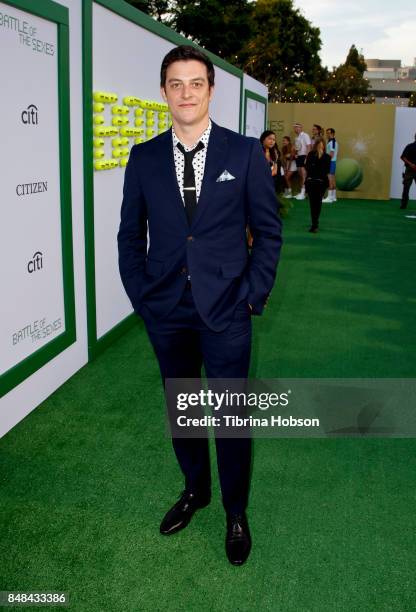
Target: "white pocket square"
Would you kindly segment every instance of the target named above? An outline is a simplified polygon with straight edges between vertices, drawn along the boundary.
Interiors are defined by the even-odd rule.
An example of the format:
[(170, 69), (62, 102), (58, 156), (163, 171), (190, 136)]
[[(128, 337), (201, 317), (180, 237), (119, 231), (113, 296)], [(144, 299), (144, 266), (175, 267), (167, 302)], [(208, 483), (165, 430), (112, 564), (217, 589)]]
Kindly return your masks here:
[(226, 181), (235, 180), (235, 177), (226, 170), (224, 170), (222, 174), (216, 179), (216, 182), (222, 182)]

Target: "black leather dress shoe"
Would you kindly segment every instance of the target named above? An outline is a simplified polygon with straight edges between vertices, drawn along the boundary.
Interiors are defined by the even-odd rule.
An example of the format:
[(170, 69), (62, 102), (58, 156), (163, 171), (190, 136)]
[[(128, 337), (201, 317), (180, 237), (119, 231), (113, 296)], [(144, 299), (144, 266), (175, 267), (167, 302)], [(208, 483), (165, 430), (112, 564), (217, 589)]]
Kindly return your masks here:
[(226, 552), (229, 562), (234, 565), (242, 565), (248, 558), (251, 548), (251, 538), (249, 529), (247, 519), (245, 514), (235, 514), (231, 515), (227, 515)]
[(160, 533), (164, 535), (170, 535), (179, 531), (187, 526), (196, 510), (207, 506), (210, 502), (210, 496), (198, 496), (191, 492), (185, 490), (178, 501), (174, 505), (167, 513), (163, 519), (160, 526)]

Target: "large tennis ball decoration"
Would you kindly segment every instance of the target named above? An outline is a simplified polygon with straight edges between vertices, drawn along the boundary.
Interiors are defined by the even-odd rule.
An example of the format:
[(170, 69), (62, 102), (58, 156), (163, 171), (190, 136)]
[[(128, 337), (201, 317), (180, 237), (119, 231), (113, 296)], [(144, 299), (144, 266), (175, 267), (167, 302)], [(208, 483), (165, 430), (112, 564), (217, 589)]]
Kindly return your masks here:
[(358, 161), (350, 158), (345, 158), (337, 162), (336, 171), (336, 185), (339, 190), (346, 191), (352, 191), (361, 184), (363, 177), (363, 171)]

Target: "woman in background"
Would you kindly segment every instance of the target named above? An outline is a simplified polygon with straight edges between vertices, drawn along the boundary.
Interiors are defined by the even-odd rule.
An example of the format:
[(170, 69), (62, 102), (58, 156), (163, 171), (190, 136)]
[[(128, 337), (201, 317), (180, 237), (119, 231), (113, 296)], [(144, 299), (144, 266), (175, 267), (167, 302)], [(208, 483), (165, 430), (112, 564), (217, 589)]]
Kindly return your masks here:
[(285, 181), (286, 186), (285, 188), (283, 197), (288, 198), (292, 198), (291, 178), (297, 170), (296, 164), (295, 160), (296, 152), (294, 145), (293, 145), (289, 136), (284, 136), (282, 143), (282, 162), (283, 174)]
[[(266, 130), (261, 134), (260, 140), (266, 159), (269, 163), (271, 170), (272, 177), (278, 177), (280, 168), (280, 152), (276, 142), (276, 136), (274, 132), (270, 130)], [(277, 182), (275, 178), (275, 186)]]
[[(279, 189), (279, 184), (281, 179), (280, 172), (280, 152), (276, 142), (276, 136), (274, 132), (270, 130), (265, 130), (260, 137), (260, 142), (263, 148), (264, 154), (269, 164), (275, 187), (276, 193)], [(253, 238), (249, 227), (247, 227), (247, 239), (249, 248), (252, 247)]]
[(316, 137), (313, 147), (306, 159), (305, 165), (307, 176), (305, 183), (305, 189), (309, 199), (311, 215), (311, 226), (308, 232), (317, 233), (318, 229), (323, 197), (328, 185), (328, 175), (330, 171), (330, 166), (331, 158), (325, 151), (325, 140), (321, 137)]

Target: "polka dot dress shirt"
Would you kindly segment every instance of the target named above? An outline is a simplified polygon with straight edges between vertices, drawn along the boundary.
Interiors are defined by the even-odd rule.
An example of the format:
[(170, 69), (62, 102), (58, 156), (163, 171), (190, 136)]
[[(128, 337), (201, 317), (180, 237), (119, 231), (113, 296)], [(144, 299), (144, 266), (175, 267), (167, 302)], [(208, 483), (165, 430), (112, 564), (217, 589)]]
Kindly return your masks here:
[[(204, 144), (204, 148), (196, 153), (193, 159), (192, 163), (194, 170), (195, 177), (196, 199), (199, 199), (204, 173), (207, 150), (210, 133), (212, 125), (211, 120), (210, 120), (207, 128), (196, 142), (192, 146), (188, 146), (183, 143), (181, 143), (186, 152), (193, 150), (200, 141)], [(183, 183), (184, 181), (184, 154), (178, 149), (177, 145), (180, 141), (175, 133), (173, 126), (172, 127), (173, 150), (174, 156), (174, 160), (177, 180), (183, 203), (184, 201)]]

